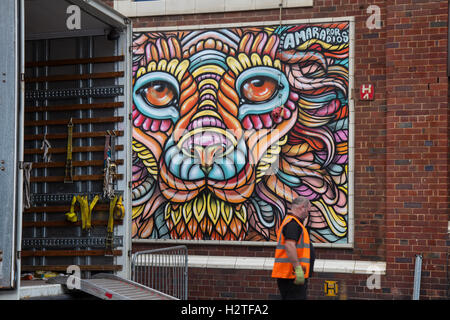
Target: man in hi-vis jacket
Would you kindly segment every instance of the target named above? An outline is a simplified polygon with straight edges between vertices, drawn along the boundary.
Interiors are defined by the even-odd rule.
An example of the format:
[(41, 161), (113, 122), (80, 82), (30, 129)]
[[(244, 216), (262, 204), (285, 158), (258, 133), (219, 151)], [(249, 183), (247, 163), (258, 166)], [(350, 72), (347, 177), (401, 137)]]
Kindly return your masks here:
[(286, 216), (277, 232), (277, 244), (275, 254), (275, 260), (272, 272), (272, 277), (277, 279), (278, 285), (282, 300), (289, 300), (306, 299), (308, 279), (312, 274), (314, 262), (314, 251), (310, 239), (309, 234), (305, 226), (305, 221), (308, 216), (311, 205), (308, 199), (304, 197), (298, 197), (293, 200), (291, 210)]

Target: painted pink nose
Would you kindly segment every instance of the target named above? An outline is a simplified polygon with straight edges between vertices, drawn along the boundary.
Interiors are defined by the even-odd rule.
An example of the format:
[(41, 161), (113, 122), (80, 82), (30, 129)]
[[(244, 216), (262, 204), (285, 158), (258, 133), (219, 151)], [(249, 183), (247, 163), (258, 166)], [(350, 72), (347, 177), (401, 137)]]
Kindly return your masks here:
[(207, 175), (211, 171), (214, 161), (219, 157), (224, 154), (226, 149), (221, 145), (216, 144), (214, 145), (206, 145), (208, 146), (193, 145), (194, 157), (198, 159), (200, 163), (200, 167), (203, 172)]

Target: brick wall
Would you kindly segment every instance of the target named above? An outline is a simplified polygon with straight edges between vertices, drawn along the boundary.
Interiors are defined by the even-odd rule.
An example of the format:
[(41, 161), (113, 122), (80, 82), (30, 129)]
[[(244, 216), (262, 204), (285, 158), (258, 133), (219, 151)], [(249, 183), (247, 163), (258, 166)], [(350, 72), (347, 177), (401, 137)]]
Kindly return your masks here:
[(392, 293), (395, 297), (408, 298), (411, 294), (415, 254), (422, 253), (424, 259), (422, 283), (422, 295), (431, 298), (439, 298), (448, 297), (446, 293), (448, 282), (446, 272), (448, 244), (446, 245), (448, 213), (448, 91), (447, 64), (447, 49), (448, 1), (394, 1), (387, 4), (386, 69), (386, 98), (387, 102), (386, 119), (387, 124), (386, 159), (386, 255), (389, 282), (395, 283)]
[[(278, 300), (279, 296), (276, 282), (270, 277), (271, 271), (261, 271), (241, 270), (219, 269), (193, 268), (189, 270), (189, 298), (206, 300), (211, 299), (238, 299), (259, 300), (263, 299), (274, 300)], [(330, 273), (316, 273), (310, 281), (308, 288), (308, 293), (309, 299), (323, 300), (328, 299), (338, 300), (369, 299), (390, 299), (388, 284), (381, 280), (381, 289), (372, 290), (367, 287), (367, 275), (359, 275), (343, 274), (339, 275)], [(325, 290), (328, 281), (335, 281), (337, 284), (328, 284), (329, 288), (338, 288), (328, 290), (326, 295)]]
[[(415, 254), (423, 253), (423, 265), (421, 299), (448, 299), (448, 253), (450, 241), (447, 234), (448, 208), (448, 115), (447, 41), (448, 1), (415, 0), (375, 1), (355, 0), (314, 0), (314, 8), (299, 8), (283, 9), (282, 20), (354, 16), (355, 20), (356, 39), (355, 50), (355, 168), (354, 189), (355, 249), (316, 249), (317, 259), (331, 259), (387, 261), (386, 276), (381, 276), (381, 289), (369, 290), (366, 285), (367, 275), (335, 274), (316, 273), (311, 281), (310, 296), (315, 299), (329, 298), (324, 295), (324, 281), (338, 281), (340, 289), (337, 299), (408, 299), (412, 298)], [(189, 272), (190, 298), (246, 299), (275, 297), (277, 293), (276, 285), (267, 271), (239, 271), (215, 269), (191, 268)], [(279, 20), (279, 9), (256, 11), (148, 17), (133, 18), (134, 27), (172, 26)], [(274, 248), (203, 245), (188, 245), (190, 255), (272, 256)], [(365, 11), (369, 5), (378, 5), (381, 9), (382, 28), (369, 30), (365, 25), (369, 14)], [(360, 101), (358, 89), (364, 83), (374, 84), (376, 93), (374, 101)], [(157, 246), (134, 244), (133, 251)]]

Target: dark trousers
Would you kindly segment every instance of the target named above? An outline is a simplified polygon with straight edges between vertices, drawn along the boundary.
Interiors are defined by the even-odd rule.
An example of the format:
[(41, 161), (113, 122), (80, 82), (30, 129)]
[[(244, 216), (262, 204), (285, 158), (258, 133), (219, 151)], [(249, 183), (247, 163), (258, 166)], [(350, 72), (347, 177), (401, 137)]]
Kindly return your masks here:
[(307, 298), (307, 291), (308, 279), (305, 279), (305, 281), (304, 285), (295, 285), (294, 283), (294, 279), (282, 279), (278, 278), (277, 281), (282, 300), (306, 300)]

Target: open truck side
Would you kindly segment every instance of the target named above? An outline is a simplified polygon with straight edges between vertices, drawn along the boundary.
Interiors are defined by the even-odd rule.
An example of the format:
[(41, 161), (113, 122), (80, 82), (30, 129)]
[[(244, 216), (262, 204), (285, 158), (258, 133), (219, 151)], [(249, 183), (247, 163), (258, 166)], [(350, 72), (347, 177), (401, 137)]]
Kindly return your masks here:
[[(0, 293), (0, 299), (19, 299), (22, 273), (66, 273), (69, 266), (77, 266), (85, 278), (101, 272), (108, 272), (126, 279), (130, 278), (131, 220), (131, 160), (131, 54), (132, 28), (130, 20), (104, 5), (92, 0), (7, 0), (0, 2), (0, 19), (2, 26), (0, 36), (0, 47), (2, 54), (0, 61), (0, 174)], [(98, 201), (90, 212), (90, 228), (86, 227), (81, 215), (80, 203), (75, 202), (74, 209), (78, 221), (69, 221), (65, 213), (71, 211), (72, 199), (85, 196), (89, 205), (97, 195)], [(121, 199), (125, 216), (114, 217), (111, 230), (110, 207), (115, 196)], [(110, 193), (105, 195), (105, 181), (106, 157), (114, 170), (110, 175)]]

